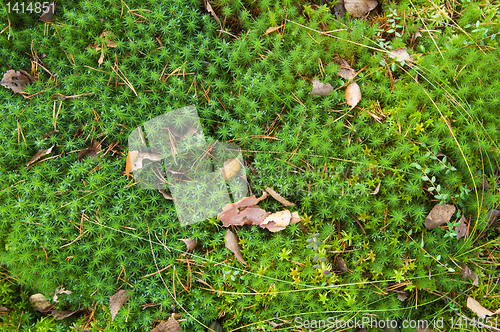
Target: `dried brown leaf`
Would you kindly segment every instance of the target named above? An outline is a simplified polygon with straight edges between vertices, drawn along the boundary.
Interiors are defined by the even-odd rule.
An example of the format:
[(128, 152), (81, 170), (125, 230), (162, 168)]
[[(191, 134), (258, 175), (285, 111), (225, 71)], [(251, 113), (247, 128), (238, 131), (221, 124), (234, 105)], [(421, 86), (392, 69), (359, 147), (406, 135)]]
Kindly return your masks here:
[(312, 84), (313, 82), (313, 86), (310, 94), (313, 95), (323, 96), (327, 96), (333, 91), (333, 87), (328, 83), (323, 83), (315, 79), (313, 79)]
[(187, 251), (191, 251), (195, 249), (197, 246), (197, 240), (193, 238), (188, 238), (190, 239), (178, 239), (181, 241), (185, 243), (187, 248), (186, 247)]
[(245, 266), (247, 265), (241, 253), (240, 247), (239, 244), (239, 240), (236, 234), (234, 234), (229, 228), (226, 232), (225, 239), (225, 247), (227, 248), (234, 253), (236, 258)]
[(161, 161), (161, 159), (160, 155), (152, 153), (147, 153), (149, 152), (142, 153), (134, 150), (129, 152), (127, 156), (127, 162), (126, 169), (125, 173), (127, 174), (127, 172), (132, 172), (140, 169), (143, 167), (142, 163), (144, 159), (147, 159), (153, 161)]
[(223, 175), (224, 180), (226, 181), (231, 178), (235, 176), (240, 170), (241, 169), (241, 165), (240, 161), (236, 158), (232, 158), (234, 159), (227, 160), (224, 164), (222, 168), (220, 169)]
[(462, 216), (460, 220), (460, 224), (458, 226), (454, 227), (454, 229), (457, 234), (457, 240), (465, 236), (467, 239), (467, 234), (468, 226), (465, 220), (464, 216)]
[(359, 102), (361, 100), (362, 94), (361, 96), (361, 91), (359, 86), (355, 81), (347, 86), (345, 94), (347, 104), (353, 109)]
[(39, 20), (45, 22), (43, 23), (47, 23), (52, 22), (54, 14), (55, 8), (55, 2), (51, 2), (41, 15), (39, 18)]
[(467, 307), (472, 311), (477, 314), (477, 315), (480, 319), (484, 319), (488, 316), (490, 316), (494, 315), (494, 313), (485, 308), (477, 301), (473, 298), (468, 296), (467, 301)]
[(16, 93), (23, 93), (25, 86), (29, 85), (35, 81), (33, 77), (30, 74), (23, 70), (8, 70), (3, 76), (2, 81), (1, 79), (0, 84), (6, 88), (10, 89)]
[(389, 52), (389, 57), (394, 58), (398, 61), (404, 61), (410, 64), (410, 63), (414, 61), (414, 58), (408, 54), (407, 48), (402, 47), (404, 48), (399, 48), (395, 50)]
[(204, 0), (206, 10), (212, 15), (217, 22), (221, 28), (222, 30), (222, 26), (220, 21), (215, 12), (210, 4), (208, 0)]
[(373, 195), (379, 194), (378, 193), (380, 189), (381, 183), (383, 181), (380, 181), (377, 186), (375, 190), (372, 192), (370, 193)]
[(29, 297), (29, 301), (35, 310), (42, 312), (44, 312), (48, 310), (52, 306), (48, 299), (43, 295), (39, 293), (38, 294), (34, 294)]
[(268, 214), (266, 211), (255, 205), (257, 202), (256, 196), (249, 196), (251, 197), (246, 197), (235, 203), (229, 204), (223, 207), (223, 211), (217, 216), (223, 223), (223, 227), (228, 227), (232, 225), (239, 226), (247, 224), (255, 224), (259, 225), (265, 218)]
[(162, 321), (150, 332), (181, 332), (181, 328), (180, 325), (174, 317), (168, 317), (170, 318), (166, 321)]
[(344, 6), (347, 12), (351, 15), (359, 18), (364, 17), (379, 4), (376, 0), (344, 0)]
[(469, 279), (473, 281), (473, 285), (478, 285), (479, 281), (478, 275), (473, 272), (472, 271), (467, 265), (463, 264), (461, 264), (461, 268), (462, 274), (464, 278)]
[(446, 224), (450, 220), (452, 215), (454, 214), (456, 209), (455, 206), (447, 204), (440, 205), (436, 204), (430, 212), (425, 221), (425, 225), (428, 230), (432, 229), (440, 226)]
[(347, 61), (338, 56), (337, 55), (334, 59), (335, 62), (340, 66), (338, 74), (341, 77), (347, 80), (352, 80), (356, 75), (356, 71), (351, 67)]
[(0, 314), (3, 313), (10, 312), (10, 309), (7, 308), (3, 306), (0, 306)]
[(264, 221), (262, 222), (260, 226), (266, 228), (272, 232), (275, 232), (280, 231), (284, 229), (290, 224), (291, 218), (291, 214), (289, 210), (284, 210), (272, 214), (266, 217)]
[(56, 320), (61, 320), (69, 317), (75, 314), (83, 312), (85, 310), (69, 311), (55, 310), (51, 310), (50, 313), (54, 316)]
[(26, 163), (25, 162), (25, 166), (29, 166), (38, 160), (42, 157), (51, 153), (51, 149), (52, 150), (54, 146), (51, 147), (47, 149), (39, 150), (31, 159), (31, 160)]
[(279, 194), (269, 187), (266, 187), (265, 189), (272, 197), (283, 205), (286, 206), (294, 206), (295, 204), (290, 202), (284, 198)]
[(129, 298), (128, 292), (125, 290), (119, 290), (117, 293), (112, 296), (110, 296), (110, 310), (111, 316), (113, 321), (116, 315), (120, 309), (126, 302)]

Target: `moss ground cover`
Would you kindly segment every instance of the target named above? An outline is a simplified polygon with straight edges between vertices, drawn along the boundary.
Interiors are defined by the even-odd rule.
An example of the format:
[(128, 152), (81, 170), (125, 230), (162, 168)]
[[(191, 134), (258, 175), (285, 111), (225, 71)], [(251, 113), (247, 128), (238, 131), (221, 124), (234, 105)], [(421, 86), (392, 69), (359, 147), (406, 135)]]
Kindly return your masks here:
[[(14, 68), (29, 71), (37, 80), (25, 88), (25, 97), (1, 88), (0, 157), (0, 262), (20, 285), (47, 295), (62, 284), (73, 293), (62, 295), (58, 310), (88, 307), (90, 313), (56, 322), (51, 317), (2, 315), (9, 329), (16, 318), (23, 329), (35, 328), (34, 324), (64, 331), (71, 325), (99, 330), (148, 330), (169, 316), (173, 307), (184, 330), (203, 330), (217, 318), (226, 330), (274, 329), (270, 322), (290, 322), (276, 328), (293, 329), (295, 319), (347, 319), (373, 313), (380, 319), (445, 319), (445, 327), (458, 311), (470, 317), (476, 315), (465, 308), (468, 295), (477, 299), (487, 308), (498, 310), (500, 304), (495, 294), (498, 231), (488, 225), (487, 211), (498, 206), (500, 75), (497, 68), (499, 7), (483, 0), (458, 3), (416, 1), (384, 2), (365, 19), (334, 16), (334, 3), (247, 1), (221, 1), (211, 3), (223, 29), (198, 1), (93, 1), (58, 2), (54, 22), (44, 25), (35, 14), (9, 13), (3, 3), (0, 25), (0, 73)], [(236, 229), (247, 265), (243, 267), (224, 246), (225, 229), (215, 217), (187, 227), (180, 227), (173, 204), (156, 191), (142, 189), (124, 175), (128, 136), (136, 127), (160, 115), (188, 105), (195, 105), (207, 140), (237, 143), (243, 153), (251, 192), (259, 195), (267, 185), (294, 203), (303, 221), (275, 234), (254, 226)], [(356, 108), (346, 106), (344, 94), (348, 81), (338, 76), (337, 56), (348, 61), (358, 73), (354, 79), (363, 95)], [(457, 209), (449, 225), (429, 230), (424, 225), (425, 217), (436, 203), (453, 204)], [(131, 291), (130, 299), (111, 322), (108, 300), (119, 288)], [(333, 92), (326, 97), (310, 96), (313, 78), (332, 84)], [(457, 239), (452, 226), (464, 215), (470, 228), (467, 238)], [(460, 265), (465, 263), (481, 278), (478, 287), (462, 277)], [(96, 157), (79, 158), (79, 152), (93, 143), (100, 142), (102, 149)], [(415, 61), (402, 61), (389, 53), (405, 46)], [(37, 151), (54, 147), (42, 162), (26, 165)], [(191, 254), (185, 254), (185, 238), (195, 238), (201, 244)], [(259, 204), (268, 211), (282, 210), (280, 203), (267, 199)], [(405, 291), (406, 301), (397, 297)]]

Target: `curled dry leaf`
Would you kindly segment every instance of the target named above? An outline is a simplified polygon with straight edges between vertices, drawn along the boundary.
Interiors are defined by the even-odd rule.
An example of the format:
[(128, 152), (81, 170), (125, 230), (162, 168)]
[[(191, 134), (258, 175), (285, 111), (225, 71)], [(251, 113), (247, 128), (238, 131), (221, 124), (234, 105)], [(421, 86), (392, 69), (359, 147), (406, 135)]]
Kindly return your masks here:
[(51, 2), (41, 15), (39, 18), (39, 20), (45, 22), (43, 23), (48, 23), (52, 22), (55, 10), (55, 2)]
[(39, 150), (31, 159), (31, 160), (26, 163), (25, 162), (25, 166), (29, 166), (38, 160), (42, 157), (51, 153), (51, 149), (52, 150), (54, 146), (51, 147), (47, 149)]
[(240, 161), (236, 158), (232, 158), (232, 159), (226, 161), (221, 169), (220, 169), (223, 175), (224, 180), (226, 181), (231, 178), (235, 176), (240, 170), (241, 169), (241, 165)]
[(398, 61), (404, 61), (410, 64), (410, 63), (414, 61), (414, 57), (410, 56), (406, 48), (399, 48), (395, 50), (389, 52), (389, 57), (394, 58)]
[(33, 77), (30, 74), (23, 70), (8, 70), (3, 76), (2, 81), (1, 79), (0, 84), (6, 88), (10, 89), (16, 93), (23, 93), (25, 86), (29, 85), (35, 81)]
[(359, 18), (364, 17), (379, 4), (376, 0), (344, 0), (344, 6), (346, 11), (351, 15)]
[(190, 239), (179, 239), (180, 241), (185, 242), (187, 251), (191, 251), (195, 249), (197, 246), (197, 240), (193, 238), (188, 238)]
[(120, 309), (126, 302), (129, 298), (128, 293), (126, 290), (119, 290), (117, 293), (112, 296), (110, 296), (110, 307), (109, 307), (111, 315), (113, 321), (116, 315)]
[(362, 96), (361, 93), (359, 85), (355, 82), (354, 82), (350, 84), (349, 85), (346, 89), (345, 95), (347, 104), (353, 109), (359, 102), (360, 101)]
[(312, 82), (313, 84), (312, 89), (310, 94), (313, 95), (323, 96), (327, 96), (333, 91), (333, 87), (328, 83), (323, 83), (315, 79), (314, 78)]
[(477, 274), (473, 273), (467, 265), (463, 264), (461, 264), (461, 268), (462, 274), (464, 278), (469, 279), (473, 281), (473, 285), (478, 285), (478, 281), (479, 282)]
[(29, 297), (29, 301), (35, 310), (42, 312), (46, 311), (52, 306), (48, 299), (43, 295), (39, 293), (38, 294), (34, 294)]
[(440, 205), (436, 204), (430, 212), (425, 221), (425, 227), (429, 230), (440, 226), (446, 224), (450, 220), (452, 215), (454, 214), (456, 209), (455, 206), (447, 204)]
[(335, 62), (340, 66), (338, 74), (341, 77), (347, 80), (352, 80), (356, 75), (356, 70), (352, 69), (348, 62), (338, 56), (337, 55), (334, 59)]
[(240, 263), (246, 266), (247, 264), (242, 256), (239, 244), (239, 240), (237, 236), (232, 231), (228, 229), (226, 232), (225, 239), (225, 247), (227, 248), (234, 253), (236, 258), (240, 261)]
[(294, 206), (295, 204), (290, 202), (284, 198), (279, 194), (269, 187), (266, 187), (265, 190), (275, 199), (283, 205), (286, 206)]
[(204, 0), (206, 10), (212, 15), (217, 22), (221, 28), (222, 30), (222, 26), (220, 21), (215, 12), (210, 4), (208, 0)]
[(181, 328), (180, 325), (175, 318), (171, 316), (167, 321), (162, 321), (150, 332), (181, 332)]
[(266, 225), (268, 229), (272, 232), (275, 232), (280, 231), (284, 229), (290, 224), (291, 218), (291, 214), (289, 210), (283, 210), (285, 211), (280, 211), (272, 214), (266, 217), (264, 221), (260, 224), (262, 228), (262, 225)]
[(482, 306), (478, 301), (471, 297), (467, 297), (467, 307), (472, 311), (477, 314), (477, 315), (480, 319), (484, 319), (488, 316), (491, 316), (500, 312), (500, 308), (497, 312), (494, 313), (487, 309)]
[(369, 194), (374, 195), (378, 194), (378, 193), (380, 189), (381, 183), (383, 181), (380, 181), (374, 191)]
[(468, 225), (466, 224), (464, 216), (462, 216), (460, 220), (460, 224), (458, 226), (454, 227), (454, 229), (457, 234), (457, 240), (465, 236), (467, 239), (467, 235)]

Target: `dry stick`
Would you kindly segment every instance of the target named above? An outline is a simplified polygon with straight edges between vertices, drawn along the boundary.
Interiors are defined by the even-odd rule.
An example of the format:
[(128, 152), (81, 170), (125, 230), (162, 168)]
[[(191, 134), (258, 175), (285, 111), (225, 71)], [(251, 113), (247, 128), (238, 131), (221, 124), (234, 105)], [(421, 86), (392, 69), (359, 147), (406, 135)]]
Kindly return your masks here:
[(364, 234), (366, 235), (366, 232), (364, 228), (360, 222), (351, 214), (349, 212), (349, 214), (358, 224), (361, 228)]

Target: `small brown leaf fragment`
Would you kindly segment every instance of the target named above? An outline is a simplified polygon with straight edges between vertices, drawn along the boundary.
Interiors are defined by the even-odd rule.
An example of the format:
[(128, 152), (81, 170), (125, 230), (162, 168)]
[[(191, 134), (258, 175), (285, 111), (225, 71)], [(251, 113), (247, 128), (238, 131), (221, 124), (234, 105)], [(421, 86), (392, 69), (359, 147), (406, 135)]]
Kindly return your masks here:
[(247, 264), (242, 256), (239, 244), (239, 240), (236, 234), (234, 234), (229, 228), (226, 232), (225, 239), (225, 247), (227, 248), (234, 253), (236, 258), (240, 261), (240, 263), (246, 266)]
[(336, 260), (336, 266), (337, 270), (343, 273), (348, 272), (349, 270), (345, 262), (342, 257), (337, 257)]
[(294, 206), (295, 204), (290, 202), (284, 198), (276, 192), (271, 188), (270, 187), (266, 187), (265, 190), (275, 199), (283, 205), (286, 206)]
[(456, 209), (455, 206), (447, 204), (440, 205), (436, 204), (430, 212), (425, 221), (425, 227), (429, 230), (440, 226), (446, 224), (450, 220), (452, 215), (454, 214)]
[(52, 306), (48, 299), (43, 295), (39, 293), (38, 294), (34, 294), (29, 297), (29, 301), (35, 310), (42, 312), (46, 311)]
[(33, 77), (27, 72), (23, 70), (8, 70), (3, 76), (2, 81), (1, 79), (0, 84), (6, 88), (10, 89), (16, 93), (23, 93), (25, 86), (29, 85), (35, 81)]
[(174, 317), (168, 317), (170, 318), (166, 321), (162, 321), (150, 332), (181, 332), (181, 328), (180, 325)]
[(86, 148), (80, 151), (77, 157), (78, 161), (80, 161), (85, 158), (88, 158), (95, 159), (97, 155), (101, 150), (101, 144), (97, 141), (92, 140), (89, 146)]
[(480, 319), (484, 319), (488, 316), (490, 316), (494, 315), (494, 313), (485, 308), (477, 301), (473, 298), (468, 296), (467, 301), (467, 307), (472, 311), (477, 314), (477, 315)]
[(416, 44), (417, 38), (422, 36), (421, 32), (420, 31), (420, 27), (419, 27), (412, 36), (410, 43), (410, 48), (412, 49), (414, 48)]
[(408, 297), (408, 293), (405, 291), (401, 292), (398, 292), (397, 295), (398, 299), (402, 302), (406, 300)]
[(58, 295), (63, 294), (71, 294), (72, 292), (67, 290), (62, 286), (60, 286), (56, 288), (52, 301), (56, 303), (58, 303)]
[(278, 30), (282, 27), (284, 26), (282, 25), (279, 26), (271, 27), (267, 29), (265, 33), (264, 32), (263, 36), (271, 33)]
[(3, 313), (10, 312), (10, 309), (7, 308), (3, 306), (0, 306), (0, 314)]
[(55, 10), (55, 2), (51, 2), (41, 15), (39, 18), (39, 20), (45, 22), (43, 23), (47, 23), (52, 22)]
[(134, 176), (131, 174), (133, 167), (133, 160), (134, 162), (137, 157), (138, 153), (138, 151), (129, 151), (127, 155), (126, 164), (126, 168), (124, 173), (127, 177), (128, 178), (130, 176)]
[(355, 81), (347, 86), (345, 94), (347, 104), (353, 109), (359, 102), (361, 100), (362, 94), (361, 96), (361, 91), (359, 86)]
[(188, 238), (190, 239), (178, 239), (181, 241), (185, 243), (187, 248), (186, 247), (187, 251), (191, 251), (195, 249), (197, 246), (197, 240), (193, 238)]
[(173, 197), (167, 193), (168, 192), (164, 189), (158, 189), (158, 191), (162, 194), (165, 199), (169, 200), (173, 200)]
[(129, 297), (128, 292), (125, 290), (119, 290), (117, 293), (112, 296), (110, 296), (110, 310), (111, 316), (113, 321), (116, 315), (122, 306), (125, 304)]
[(327, 96), (333, 91), (333, 87), (328, 83), (323, 83), (315, 79), (313, 79), (312, 84), (313, 82), (313, 86), (310, 94), (313, 95), (323, 96)]
[(220, 26), (222, 30), (222, 26), (220, 21), (215, 12), (210, 4), (208, 0), (204, 0), (206, 10), (211, 14)]
[(47, 149), (40, 150), (33, 156), (31, 160), (26, 163), (25, 162), (25, 166), (29, 166), (38, 160), (42, 157), (46, 155), (51, 153), (51, 151), (54, 146), (51, 147)]
[(338, 56), (337, 55), (334, 59), (335, 62), (340, 66), (338, 74), (341, 77), (347, 80), (352, 80), (356, 75), (356, 70), (352, 69), (348, 62)]
[(84, 310), (71, 311), (53, 310), (51, 310), (50, 313), (54, 316), (56, 320), (61, 320), (69, 317), (75, 314), (82, 312)]
[(344, 0), (339, 0), (337, 4), (334, 7), (334, 12), (337, 19), (339, 19), (343, 17), (346, 11), (344, 5)]
[(298, 212), (293, 212), (291, 215), (291, 219), (290, 224), (294, 224), (299, 222), (301, 221), (301, 217), (300, 217)]
[(414, 58), (408, 54), (407, 48), (399, 48), (395, 50), (389, 52), (389, 57), (394, 58), (399, 62), (404, 61), (410, 64), (410, 63), (414, 61)]
[(454, 227), (454, 229), (457, 234), (457, 240), (465, 236), (467, 239), (467, 234), (468, 226), (465, 222), (465, 219), (463, 215), (460, 220), (460, 224), (458, 226)]
[(380, 189), (381, 183), (383, 181), (380, 181), (377, 186), (375, 190), (372, 192), (371, 191), (371, 195), (375, 195), (378, 194), (378, 193)]
[(469, 279), (473, 281), (473, 285), (475, 285), (477, 286), (479, 281), (478, 279), (478, 275), (473, 272), (472, 271), (467, 265), (463, 264), (461, 264), (461, 268), (462, 274), (464, 278)]
[(127, 157), (127, 161), (126, 172), (126, 174), (128, 169), (132, 172), (140, 169), (143, 167), (142, 163), (144, 159), (147, 159), (153, 161), (161, 161), (161, 159), (160, 155), (152, 153), (148, 153), (148, 152), (143, 153), (136, 151), (132, 150), (134, 151), (129, 151), (129, 153)]
[(364, 17), (379, 4), (376, 0), (344, 0), (344, 6), (347, 12), (351, 15), (358, 18)]
[(235, 176), (240, 170), (241, 169), (241, 165), (240, 161), (236, 158), (232, 158), (232, 159), (226, 161), (221, 169), (220, 169), (223, 175), (224, 180), (226, 181), (231, 178)]

